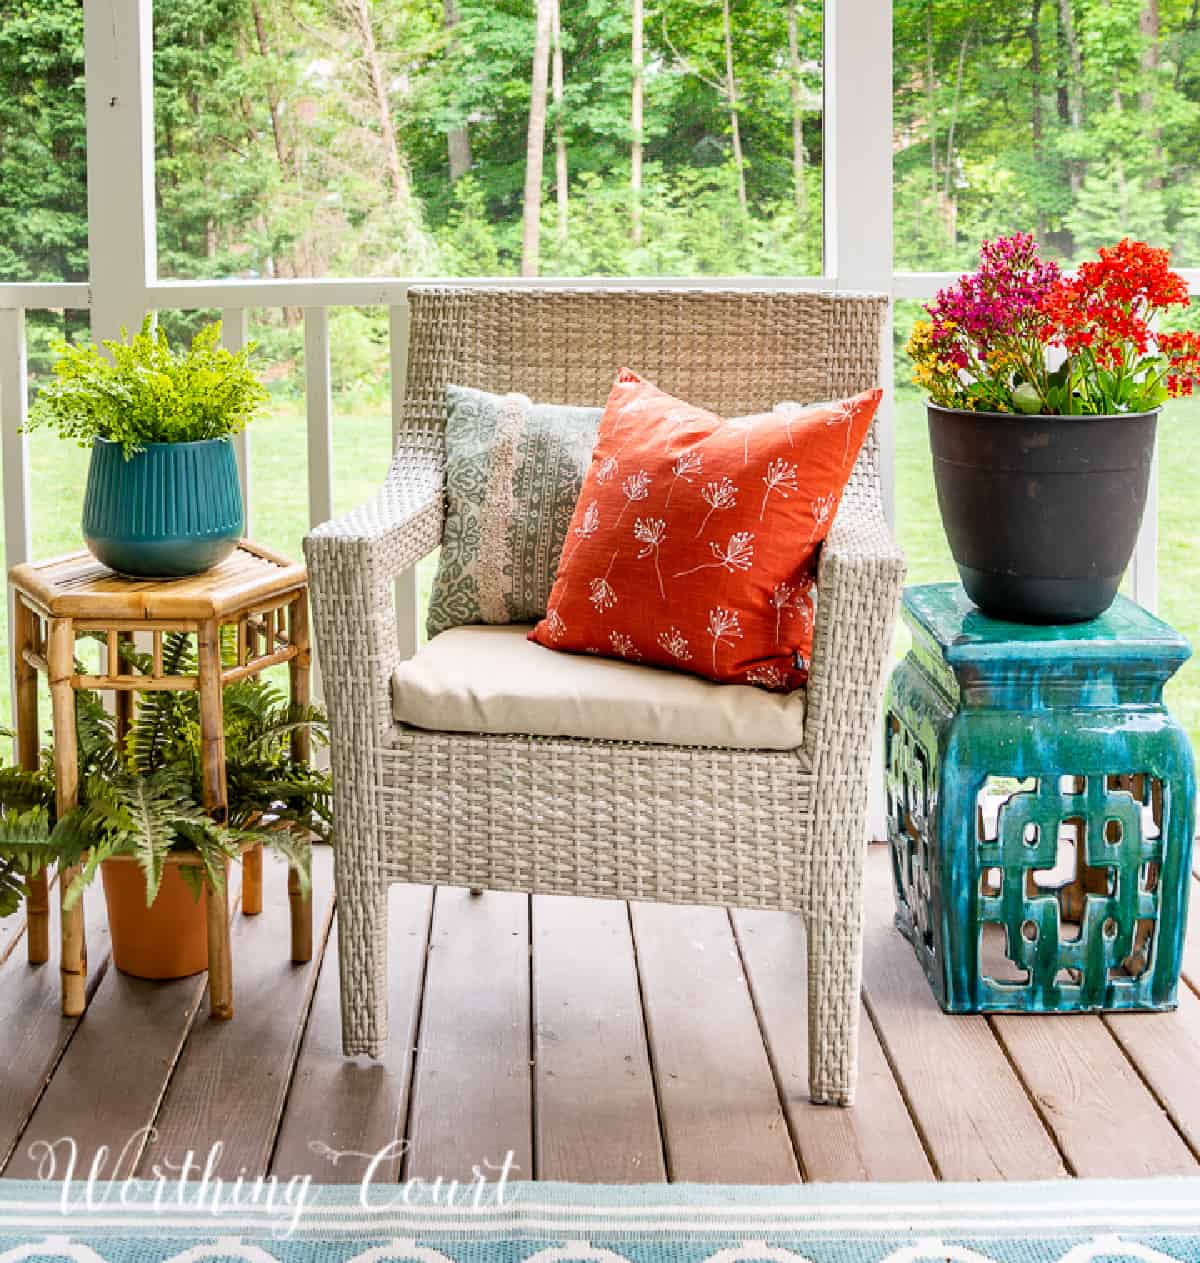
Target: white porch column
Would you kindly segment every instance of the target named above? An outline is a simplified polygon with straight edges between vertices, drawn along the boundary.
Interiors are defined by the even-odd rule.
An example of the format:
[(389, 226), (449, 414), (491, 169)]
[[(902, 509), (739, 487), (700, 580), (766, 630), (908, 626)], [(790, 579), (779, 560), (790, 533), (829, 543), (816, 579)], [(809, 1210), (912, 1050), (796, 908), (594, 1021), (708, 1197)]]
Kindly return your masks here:
[[(892, 90), (892, 0), (826, 0), (824, 50), (824, 189), (825, 273), (836, 278), (837, 289), (893, 293)], [(879, 441), (884, 510), (894, 529), (896, 522), (892, 323), (890, 312), (882, 334), (880, 384), (885, 394), (875, 423)], [(877, 725), (872, 763), (868, 837), (877, 840), (886, 837), (880, 729)]]
[(154, 195), (154, 132), (152, 78), (152, 0), (90, 0), (84, 5), (90, 282), (92, 289), (92, 335), (95, 340), (118, 337), (122, 324), (132, 332), (139, 327), (147, 308), (146, 286), (157, 278), (156, 217)]
[[(825, 157), (824, 175), (825, 273), (835, 278), (838, 289), (893, 293), (892, 177), (892, 0), (825, 0), (824, 123)], [(894, 429), (892, 328), (888, 318), (881, 358), (881, 382), (885, 395), (876, 423), (879, 438), (885, 509), (889, 522), (895, 525)]]

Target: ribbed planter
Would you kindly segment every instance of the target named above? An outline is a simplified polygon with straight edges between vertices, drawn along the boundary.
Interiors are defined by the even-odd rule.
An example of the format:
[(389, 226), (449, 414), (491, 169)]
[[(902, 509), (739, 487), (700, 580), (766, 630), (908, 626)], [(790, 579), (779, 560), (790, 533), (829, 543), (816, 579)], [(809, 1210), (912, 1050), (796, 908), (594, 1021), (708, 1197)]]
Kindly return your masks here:
[(1014, 622), (1067, 623), (1094, 619), (1112, 604), (1133, 552), (1144, 511), (1155, 441), (1157, 412), (1081, 417), (986, 413), (947, 409), (930, 404), (927, 412), (939, 511), (966, 594), (985, 613)]
[(224, 438), (194, 442), (149, 444), (126, 461), (121, 445), (105, 439), (94, 440), (84, 503), (82, 529), (87, 546), (96, 558), (119, 573), (144, 578), (171, 578), (200, 573), (211, 568), (232, 552), (244, 529), (240, 483), (232, 441)]

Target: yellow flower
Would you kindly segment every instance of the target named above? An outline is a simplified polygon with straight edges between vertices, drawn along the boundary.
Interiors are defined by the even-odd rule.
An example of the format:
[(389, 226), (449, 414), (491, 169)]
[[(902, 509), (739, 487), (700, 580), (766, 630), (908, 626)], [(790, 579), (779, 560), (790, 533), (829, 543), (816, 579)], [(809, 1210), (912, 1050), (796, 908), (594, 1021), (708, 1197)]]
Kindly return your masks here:
[(913, 327), (906, 348), (907, 353), (915, 360), (919, 360), (930, 353), (932, 349), (932, 327), (929, 321), (917, 321)]

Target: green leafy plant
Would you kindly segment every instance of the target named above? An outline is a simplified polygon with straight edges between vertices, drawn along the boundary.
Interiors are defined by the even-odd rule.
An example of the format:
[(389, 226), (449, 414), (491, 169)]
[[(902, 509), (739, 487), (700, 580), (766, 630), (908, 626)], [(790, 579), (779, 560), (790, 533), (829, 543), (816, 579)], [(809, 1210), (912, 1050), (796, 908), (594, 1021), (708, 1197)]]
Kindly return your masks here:
[(220, 345), (221, 322), (211, 323), (198, 332), (187, 349), (172, 347), (163, 329), (154, 329), (150, 315), (132, 340), (123, 329), (121, 341), (105, 340), (108, 357), (96, 346), (59, 342), (53, 379), (42, 387), (30, 412), (28, 429), (46, 427), (87, 447), (98, 437), (120, 443), (127, 459), (149, 443), (180, 443), (227, 437), (237, 433), (262, 410), (269, 397), (249, 364), (254, 344), (235, 352)]
[[(59, 819), (55, 817), (52, 753), (45, 751), (39, 769), (0, 768), (0, 917), (17, 910), (29, 878), (53, 862), (81, 869), (66, 897), (69, 906), (95, 877), (103, 860), (126, 855), (136, 859), (146, 879), (147, 905), (156, 897), (169, 856), (179, 853), (195, 853), (200, 862), (180, 869), (198, 897), (204, 883), (222, 891), (227, 866), (247, 844), (261, 843), (275, 849), (299, 875), (303, 891), (310, 887), (309, 844), (313, 838), (332, 841), (331, 780), (328, 772), (292, 756), (292, 733), (304, 728), (318, 747), (327, 743), (327, 719), (321, 707), (294, 707), (275, 686), (260, 677), (227, 684), (224, 695), (228, 811), (226, 823), (215, 822), (202, 808), (199, 705), (197, 692), (154, 691), (144, 695), (124, 740), (118, 741), (115, 721), (95, 692), (81, 691), (75, 696), (81, 795), (79, 805)], [(164, 638), (163, 663), (173, 674), (195, 670), (194, 650), (189, 635), (180, 632)], [(148, 670), (149, 657), (126, 648), (125, 657), (136, 670)]]
[[(25, 895), (27, 879), (38, 874), (54, 858), (49, 845), (50, 817), (54, 801), (54, 783), (45, 765), (34, 771), (0, 766), (0, 918), (15, 912)], [(0, 730), (0, 736), (13, 736), (8, 730)]]

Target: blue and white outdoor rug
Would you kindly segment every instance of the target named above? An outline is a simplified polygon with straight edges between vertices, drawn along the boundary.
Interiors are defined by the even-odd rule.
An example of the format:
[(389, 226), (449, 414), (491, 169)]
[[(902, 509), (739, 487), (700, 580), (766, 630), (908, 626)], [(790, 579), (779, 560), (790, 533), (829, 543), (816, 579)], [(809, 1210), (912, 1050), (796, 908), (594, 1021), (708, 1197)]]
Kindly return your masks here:
[(616, 1187), (515, 1183), (474, 1196), (470, 1187), (452, 1190), (396, 1185), (345, 1186), (131, 1182), (85, 1186), (0, 1180), (0, 1263), (52, 1260), (76, 1263), (199, 1263), (200, 1259), (265, 1263), (744, 1263), (915, 1263), (920, 1260), (960, 1263), (1200, 1263), (1200, 1179), (967, 1185), (816, 1185), (780, 1188), (685, 1186)]

